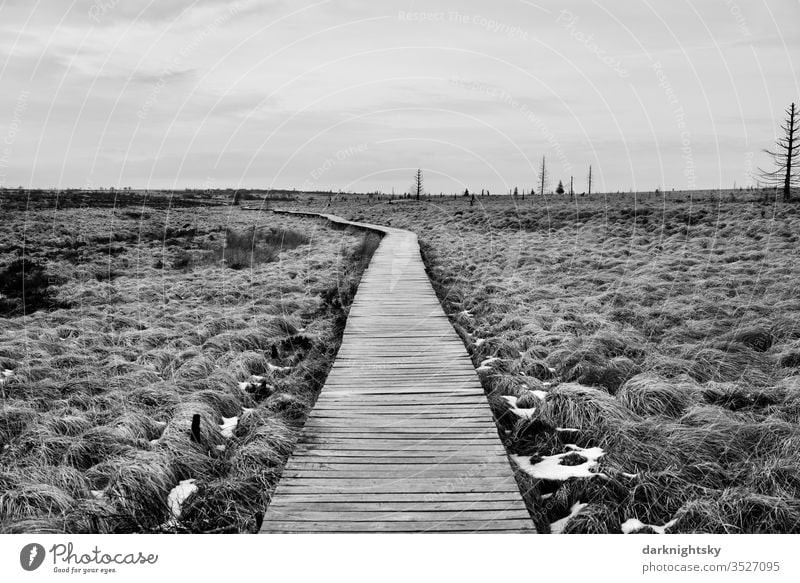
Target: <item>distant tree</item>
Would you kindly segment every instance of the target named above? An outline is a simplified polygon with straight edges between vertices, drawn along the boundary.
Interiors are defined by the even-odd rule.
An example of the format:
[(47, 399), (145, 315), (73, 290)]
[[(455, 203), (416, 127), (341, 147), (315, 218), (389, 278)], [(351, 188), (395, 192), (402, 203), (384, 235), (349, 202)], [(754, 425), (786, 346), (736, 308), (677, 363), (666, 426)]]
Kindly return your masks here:
[(421, 169), (418, 169), (415, 174), (414, 181), (414, 185), (413, 189), (416, 196), (416, 200), (420, 200), (420, 196), (423, 192), (423, 175)]
[(591, 195), (592, 183), (592, 167), (590, 164), (589, 168), (588, 177), (588, 194)]
[(464, 194), (464, 196), (469, 196), (470, 194), (468, 188), (466, 188)]
[(782, 187), (783, 200), (787, 202), (791, 200), (791, 188), (800, 186), (800, 136), (798, 136), (798, 127), (800, 120), (794, 101), (785, 111), (786, 117), (780, 126), (784, 134), (776, 142), (776, 148), (772, 150), (763, 150), (771, 157), (775, 170), (767, 171), (759, 168), (760, 178), (771, 188), (777, 189)]
[(546, 167), (546, 161), (543, 155), (540, 171), (540, 182), (541, 188), (540, 192), (543, 196), (545, 193), (545, 188), (547, 183), (548, 175)]
[(515, 197), (519, 195), (519, 192), (517, 187), (515, 187), (513, 193), (513, 194)]
[(561, 180), (560, 179), (558, 185), (556, 189), (556, 194), (563, 195), (565, 191)]

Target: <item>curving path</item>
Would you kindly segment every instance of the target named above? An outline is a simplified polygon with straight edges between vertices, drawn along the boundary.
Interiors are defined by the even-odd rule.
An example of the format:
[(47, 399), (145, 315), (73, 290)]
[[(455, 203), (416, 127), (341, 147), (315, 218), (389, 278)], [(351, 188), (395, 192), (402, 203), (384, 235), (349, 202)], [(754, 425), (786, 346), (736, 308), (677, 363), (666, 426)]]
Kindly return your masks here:
[(350, 310), (340, 350), (264, 516), (261, 533), (322, 532), (535, 532), (525, 507), (481, 385), (467, 353), (443, 311), (425, 272), (415, 234), (401, 229), (351, 222), (332, 215), (316, 215), (337, 223), (380, 231), (385, 235), (361, 281)]

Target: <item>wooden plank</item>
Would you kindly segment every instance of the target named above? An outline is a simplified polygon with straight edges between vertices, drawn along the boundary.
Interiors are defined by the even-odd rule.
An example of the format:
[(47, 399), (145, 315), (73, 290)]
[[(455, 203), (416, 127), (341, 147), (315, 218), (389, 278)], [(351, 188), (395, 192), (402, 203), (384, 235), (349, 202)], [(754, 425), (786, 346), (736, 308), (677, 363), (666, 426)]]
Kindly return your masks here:
[(426, 501), (422, 500), (414, 502), (390, 501), (374, 501), (366, 500), (356, 501), (322, 502), (308, 498), (303, 498), (299, 501), (295, 500), (296, 496), (285, 496), (270, 505), (271, 512), (278, 510), (282, 512), (301, 512), (313, 507), (313, 512), (402, 512), (426, 512), (430, 513), (443, 512), (486, 511), (507, 511), (512, 509), (519, 514), (517, 501), (513, 499), (495, 501), (481, 498), (471, 502), (458, 501)]
[(290, 508), (280, 507), (273, 509), (270, 521), (295, 522), (427, 522), (438, 519), (452, 521), (454, 516), (464, 521), (497, 521), (513, 519), (518, 520), (529, 520), (528, 514), (517, 509), (513, 510), (502, 509), (486, 510), (472, 508), (464, 509), (452, 509), (445, 511), (434, 511), (429, 509), (400, 511), (395, 509), (366, 511), (360, 510), (311, 511), (300, 508)]

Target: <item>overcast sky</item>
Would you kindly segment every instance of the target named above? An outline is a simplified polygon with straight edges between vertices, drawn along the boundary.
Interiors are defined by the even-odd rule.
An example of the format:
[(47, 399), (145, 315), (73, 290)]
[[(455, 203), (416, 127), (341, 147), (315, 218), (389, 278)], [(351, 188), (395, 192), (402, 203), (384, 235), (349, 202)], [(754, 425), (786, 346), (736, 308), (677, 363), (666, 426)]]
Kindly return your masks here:
[(592, 164), (596, 191), (729, 187), (749, 183), (751, 169), (765, 163), (761, 150), (773, 142), (782, 110), (793, 100), (800, 101), (800, 3), (796, 0), (686, 0), (574, 1), (528, 0), (391, 2), (383, 0), (280, 1), (262, 0), (152, 0), (0, 0), (0, 185), (50, 187), (281, 187), (310, 189), (406, 191), (415, 168), (423, 167), (428, 191), (532, 189), (537, 184), (542, 155), (547, 157), (551, 186), (574, 177), (576, 192), (585, 191), (588, 166)]

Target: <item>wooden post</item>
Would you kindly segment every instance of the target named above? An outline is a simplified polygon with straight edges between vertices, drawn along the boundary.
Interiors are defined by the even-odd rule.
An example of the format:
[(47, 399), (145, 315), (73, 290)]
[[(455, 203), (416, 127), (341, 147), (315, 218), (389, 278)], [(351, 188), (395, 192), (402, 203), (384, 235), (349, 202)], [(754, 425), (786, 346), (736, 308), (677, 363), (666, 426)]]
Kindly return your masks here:
[(193, 442), (197, 443), (201, 443), (200, 420), (200, 414), (194, 414), (192, 418), (191, 431), (191, 437)]

